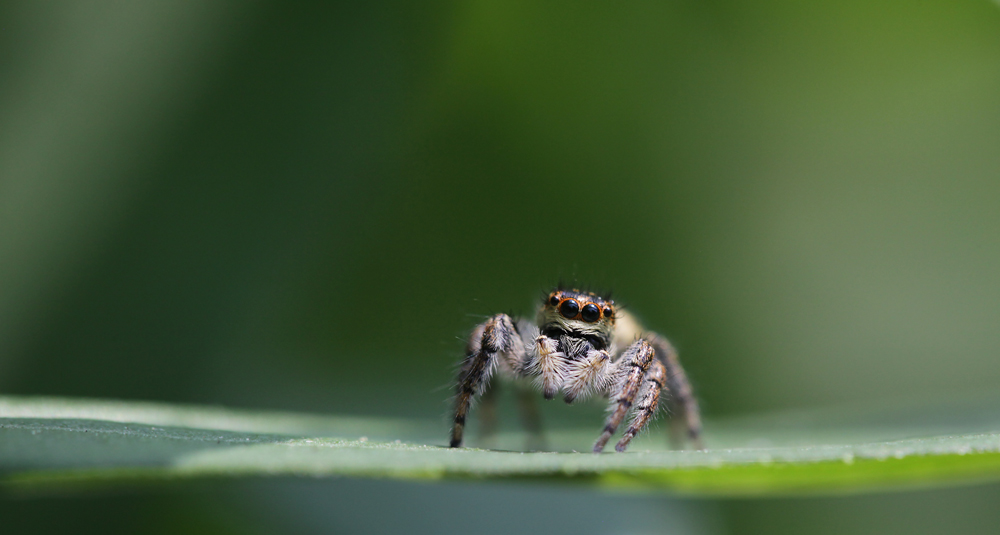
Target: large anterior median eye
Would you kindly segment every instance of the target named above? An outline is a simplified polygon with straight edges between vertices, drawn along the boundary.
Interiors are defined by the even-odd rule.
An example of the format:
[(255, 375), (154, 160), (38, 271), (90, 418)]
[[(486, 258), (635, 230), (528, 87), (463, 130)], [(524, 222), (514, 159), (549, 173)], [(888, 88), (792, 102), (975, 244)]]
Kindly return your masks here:
[(573, 299), (568, 299), (563, 301), (559, 308), (560, 313), (565, 317), (569, 319), (575, 318), (579, 312), (580, 308), (578, 303)]
[(584, 306), (582, 310), (581, 317), (584, 321), (589, 322), (594, 322), (599, 319), (601, 315), (600, 308), (595, 305), (591, 303)]

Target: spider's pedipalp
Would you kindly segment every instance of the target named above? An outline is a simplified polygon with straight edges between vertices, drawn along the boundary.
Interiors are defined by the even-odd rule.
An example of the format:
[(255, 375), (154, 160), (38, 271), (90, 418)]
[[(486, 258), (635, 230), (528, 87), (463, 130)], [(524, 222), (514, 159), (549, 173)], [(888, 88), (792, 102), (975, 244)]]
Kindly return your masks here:
[(583, 358), (571, 362), (567, 367), (567, 376), (563, 386), (565, 403), (571, 403), (579, 397), (585, 396), (594, 391), (604, 390), (608, 381), (608, 372), (611, 365), (611, 354), (606, 350), (596, 350), (590, 347)]
[(566, 371), (566, 355), (559, 349), (557, 341), (545, 335), (539, 335), (530, 344), (520, 371), (527, 376), (537, 376), (545, 399), (553, 399), (565, 381)]

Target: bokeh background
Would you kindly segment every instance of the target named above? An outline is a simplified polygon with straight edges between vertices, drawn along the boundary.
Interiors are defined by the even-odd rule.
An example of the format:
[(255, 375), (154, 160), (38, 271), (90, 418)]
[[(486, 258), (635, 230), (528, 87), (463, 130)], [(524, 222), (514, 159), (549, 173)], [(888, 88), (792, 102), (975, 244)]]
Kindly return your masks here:
[[(951, 397), (995, 390), (1000, 380), (1000, 7), (991, 1), (696, 1), (605, 3), (464, 2), (289, 3), (216, 0), (209, 2), (0, 2), (0, 393), (121, 398), (436, 420), (445, 435), (448, 389), (465, 333), (486, 315), (499, 311), (530, 313), (538, 296), (559, 280), (606, 290), (678, 345), (709, 418), (834, 404)], [(201, 484), (96, 496), (4, 501), (0, 509), (29, 514), (57, 506), (66, 513), (46, 529), (129, 531), (154, 524), (165, 532), (363, 531), (376, 529), (509, 533), (511, 508), (528, 531), (592, 533), (876, 533), (899, 528), (914, 533), (990, 533), (1000, 520), (997, 486), (864, 497), (717, 502), (534, 487), (291, 480)], [(600, 406), (574, 412), (598, 423)], [(400, 524), (386, 524), (385, 510), (400, 511)]]

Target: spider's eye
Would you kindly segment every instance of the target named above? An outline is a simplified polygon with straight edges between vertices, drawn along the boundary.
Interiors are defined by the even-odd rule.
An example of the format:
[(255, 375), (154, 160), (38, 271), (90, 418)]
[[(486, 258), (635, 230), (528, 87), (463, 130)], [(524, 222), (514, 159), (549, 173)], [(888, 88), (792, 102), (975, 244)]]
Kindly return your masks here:
[(554, 293), (551, 297), (550, 295), (549, 303), (553, 306), (557, 306), (559, 303), (559, 299)]
[(601, 314), (600, 308), (593, 304), (589, 303), (583, 307), (581, 314), (582, 319), (587, 322), (595, 322), (600, 318)]
[(611, 308), (604, 308), (603, 310), (603, 314), (605, 318), (609, 319), (613, 317), (613, 312)]
[(572, 299), (568, 299), (563, 302), (559, 308), (561, 314), (565, 317), (569, 319), (575, 318), (579, 312), (580, 308), (578, 303)]

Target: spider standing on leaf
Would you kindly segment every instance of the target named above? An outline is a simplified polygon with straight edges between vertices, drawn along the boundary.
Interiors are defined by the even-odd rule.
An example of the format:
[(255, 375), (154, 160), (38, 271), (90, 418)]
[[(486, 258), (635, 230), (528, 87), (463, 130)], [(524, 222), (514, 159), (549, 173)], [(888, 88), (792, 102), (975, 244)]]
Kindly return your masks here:
[(615, 449), (622, 453), (634, 437), (646, 427), (656, 412), (662, 393), (666, 393), (666, 401), (675, 419), (675, 430), (680, 423), (684, 432), (697, 449), (702, 449), (699, 407), (676, 352), (666, 338), (654, 333), (642, 331), (638, 323), (611, 300), (592, 293), (559, 288), (548, 294), (537, 315), (536, 324), (522, 318), (516, 320), (505, 314), (497, 314), (478, 326), (470, 336), (458, 380), (455, 412), (450, 447), (461, 446), (467, 414), (475, 397), (489, 393), (489, 378), (495, 373), (514, 378), (536, 378), (545, 398), (551, 400), (561, 391), (567, 403), (592, 393), (606, 395), (610, 401), (609, 413), (603, 431), (592, 448), (595, 453), (600, 453), (628, 414), (632, 416), (627, 429)]

